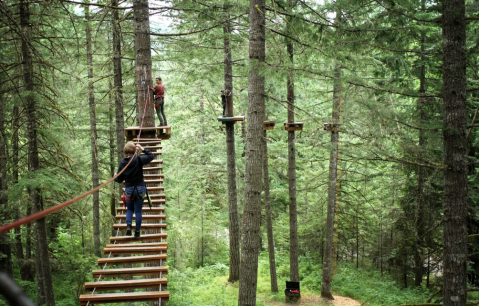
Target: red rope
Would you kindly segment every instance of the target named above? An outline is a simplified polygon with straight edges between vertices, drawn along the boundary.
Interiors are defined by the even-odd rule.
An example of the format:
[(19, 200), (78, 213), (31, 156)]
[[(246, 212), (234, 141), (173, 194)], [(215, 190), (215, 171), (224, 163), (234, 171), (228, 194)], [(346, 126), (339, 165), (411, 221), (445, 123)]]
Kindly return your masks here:
[[(107, 181), (89, 191), (69, 200), (39, 212), (33, 214), (26, 217), (13, 222), (4, 226), (0, 227), (0, 234), (1, 234), (10, 230), (18, 227), (22, 225), (39, 219), (49, 214), (73, 203), (85, 197), (102, 188), (110, 183), (117, 177), (124, 172), (129, 165), (133, 159), (133, 157), (137, 155), (137, 152), (135, 151), (127, 165), (118, 173), (113, 177)], [(137, 140), (137, 145), (139, 142), (141, 132), (146, 111), (146, 107), (149, 101), (146, 99), (141, 123), (140, 128), (139, 134)], [(147, 87), (147, 96), (149, 99), (149, 87)]]

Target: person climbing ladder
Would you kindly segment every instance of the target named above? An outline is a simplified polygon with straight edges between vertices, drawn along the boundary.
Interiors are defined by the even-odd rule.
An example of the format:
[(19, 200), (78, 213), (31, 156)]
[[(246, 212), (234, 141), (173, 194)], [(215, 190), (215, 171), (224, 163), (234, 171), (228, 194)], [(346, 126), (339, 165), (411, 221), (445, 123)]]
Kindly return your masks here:
[(132, 231), (132, 225), (133, 213), (135, 213), (136, 220), (135, 227), (135, 238), (140, 238), (140, 234), (142, 219), (142, 209), (146, 192), (146, 186), (143, 175), (143, 166), (151, 162), (155, 158), (152, 152), (144, 148), (138, 144), (136, 146), (130, 142), (124, 146), (124, 153), (125, 157), (120, 161), (117, 173), (121, 171), (130, 161), (130, 160), (134, 155), (137, 148), (142, 151), (144, 155), (134, 157), (127, 169), (114, 180), (119, 183), (125, 181), (125, 192), (127, 208), (126, 219), (127, 226), (126, 235), (131, 237)]
[(156, 78), (156, 84), (158, 84), (154, 87), (151, 87), (154, 93), (154, 104), (156, 112), (160, 122), (160, 126), (165, 126), (167, 125), (167, 121), (164, 112), (164, 101), (165, 87), (162, 83), (162, 79), (159, 77)]

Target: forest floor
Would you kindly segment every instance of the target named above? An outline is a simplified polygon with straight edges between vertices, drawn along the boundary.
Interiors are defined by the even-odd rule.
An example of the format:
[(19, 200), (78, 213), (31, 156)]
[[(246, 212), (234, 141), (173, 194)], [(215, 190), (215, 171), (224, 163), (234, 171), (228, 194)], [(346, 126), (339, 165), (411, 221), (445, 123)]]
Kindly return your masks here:
[(321, 298), (320, 295), (305, 295), (307, 296), (302, 296), (301, 300), (297, 303), (293, 303), (279, 302), (275, 301), (266, 303), (267, 305), (272, 306), (291, 306), (295, 305), (300, 306), (310, 306), (315, 305), (315, 306), (319, 305), (328, 306), (360, 306), (361, 304), (360, 302), (350, 298), (338, 296), (334, 296), (334, 301), (327, 301)]

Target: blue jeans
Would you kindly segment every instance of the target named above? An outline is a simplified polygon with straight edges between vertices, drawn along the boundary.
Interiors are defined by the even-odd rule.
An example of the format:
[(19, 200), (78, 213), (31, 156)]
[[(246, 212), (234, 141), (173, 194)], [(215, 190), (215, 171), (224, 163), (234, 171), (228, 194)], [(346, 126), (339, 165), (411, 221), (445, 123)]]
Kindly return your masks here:
[(125, 193), (127, 198), (126, 203), (127, 203), (126, 224), (132, 224), (133, 214), (134, 212), (136, 217), (136, 221), (135, 225), (136, 227), (136, 231), (140, 231), (141, 227), (142, 219), (142, 209), (144, 201), (144, 197), (146, 193), (146, 186), (138, 186), (134, 187), (129, 187), (125, 189)]

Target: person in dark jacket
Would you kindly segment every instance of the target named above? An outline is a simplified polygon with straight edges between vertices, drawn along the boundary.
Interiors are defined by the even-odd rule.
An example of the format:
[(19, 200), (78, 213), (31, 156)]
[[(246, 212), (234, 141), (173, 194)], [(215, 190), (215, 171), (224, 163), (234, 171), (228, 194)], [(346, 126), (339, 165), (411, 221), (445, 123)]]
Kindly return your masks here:
[(114, 180), (119, 183), (125, 181), (125, 190), (127, 209), (126, 218), (127, 228), (126, 235), (130, 236), (132, 233), (132, 225), (133, 213), (135, 213), (136, 220), (135, 227), (135, 238), (139, 238), (140, 234), (142, 219), (142, 209), (146, 192), (146, 185), (143, 176), (143, 166), (149, 163), (155, 158), (151, 151), (145, 149), (139, 144), (135, 146), (131, 141), (124, 146), (124, 155), (127, 156), (120, 161), (117, 173), (119, 172), (129, 163), (137, 148), (142, 151), (144, 155), (140, 157), (138, 153), (125, 170)]

